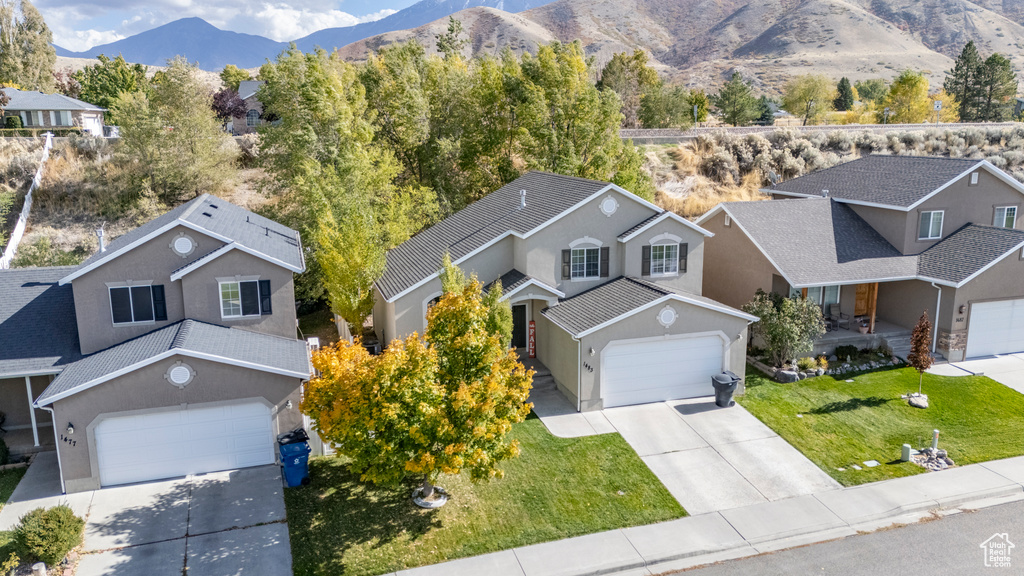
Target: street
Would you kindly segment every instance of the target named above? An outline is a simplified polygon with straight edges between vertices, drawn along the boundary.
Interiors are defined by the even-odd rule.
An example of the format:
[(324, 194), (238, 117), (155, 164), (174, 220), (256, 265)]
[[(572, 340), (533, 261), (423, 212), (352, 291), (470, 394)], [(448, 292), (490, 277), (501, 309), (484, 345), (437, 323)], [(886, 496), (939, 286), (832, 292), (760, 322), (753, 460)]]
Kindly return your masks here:
[[(845, 576), (895, 574), (903, 576), (926, 575), (997, 575), (1024, 574), (1024, 502), (1014, 502), (977, 511), (961, 513), (940, 519), (809, 546), (727, 562), (683, 572), (688, 576), (758, 575), (763, 576), (801, 574), (841, 575)], [(991, 565), (1000, 561), (994, 557), (1009, 549), (1009, 567), (986, 567), (986, 550), (980, 546), (998, 533), (1005, 533), (1008, 540), (1022, 550), (1016, 551), (998, 536), (990, 542), (996, 547), (989, 559)]]

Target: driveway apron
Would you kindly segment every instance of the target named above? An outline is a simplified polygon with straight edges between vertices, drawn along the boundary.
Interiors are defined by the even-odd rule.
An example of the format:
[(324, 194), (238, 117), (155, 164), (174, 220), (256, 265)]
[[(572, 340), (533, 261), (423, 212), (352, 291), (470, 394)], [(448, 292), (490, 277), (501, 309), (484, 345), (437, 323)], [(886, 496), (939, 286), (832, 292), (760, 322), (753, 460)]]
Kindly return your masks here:
[(691, 516), (841, 488), (839, 484), (741, 406), (718, 408), (710, 397), (608, 409), (602, 412)]

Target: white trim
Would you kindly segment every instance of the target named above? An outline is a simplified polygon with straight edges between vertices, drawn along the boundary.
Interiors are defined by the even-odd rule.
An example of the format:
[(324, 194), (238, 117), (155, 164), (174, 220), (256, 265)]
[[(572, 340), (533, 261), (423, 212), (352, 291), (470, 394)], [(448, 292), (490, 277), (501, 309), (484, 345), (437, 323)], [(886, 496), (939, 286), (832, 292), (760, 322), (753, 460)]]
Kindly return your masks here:
[(660, 243), (663, 244), (682, 244), (684, 240), (680, 237), (670, 233), (663, 233), (654, 237), (649, 240), (649, 244), (653, 246)]
[(530, 286), (534, 286), (547, 291), (559, 298), (565, 298), (565, 293), (550, 286), (531, 277), (527, 282), (525, 282), (511, 291), (504, 294), (501, 300), (505, 300), (525, 289)]
[[(570, 248), (570, 276), (569, 280), (572, 282), (587, 281), (591, 281), (602, 278), (601, 261), (601, 247), (583, 246)], [(586, 275), (586, 270), (588, 263), (587, 252), (593, 250), (598, 250), (597, 261), (597, 274), (593, 275)], [(583, 270), (584, 274), (577, 276), (573, 275), (573, 269), (575, 264), (573, 261), (575, 251), (583, 251)]]
[(55, 444), (57, 456), (61, 490), (61, 494), (66, 494), (65, 480), (63, 474), (62, 460), (60, 454), (60, 442), (57, 430), (57, 422), (55, 416), (55, 412), (53, 408), (44, 406), (38, 406), (39, 408), (48, 412), (51, 414), (51, 421), (54, 434)]
[(424, 334), (427, 327), (427, 317), (429, 310), (429, 304), (432, 300), (436, 298), (440, 298), (445, 293), (442, 291), (438, 291), (427, 296), (422, 303)]
[[(598, 207), (600, 212), (609, 218), (616, 213), (620, 205), (618, 201), (611, 195), (610, 195), (599, 202)], [(612, 204), (612, 207), (606, 211), (605, 204), (609, 202), (609, 200)]]
[(180, 348), (175, 348), (163, 352), (131, 365), (78, 385), (46, 399), (43, 403), (35, 402), (34, 406), (38, 409), (121, 376), (128, 374), (165, 359), (177, 355), (251, 369), (264, 372), (303, 379), (308, 379), (310, 375), (268, 366)]
[(671, 301), (676, 301), (719, 312), (746, 320), (749, 322), (757, 322), (759, 318), (724, 306), (724, 305), (717, 306), (704, 302), (692, 299), (682, 295), (673, 293), (664, 296), (642, 306), (638, 307), (605, 322), (577, 334), (576, 338), (582, 338), (629, 317), (658, 305)]
[[(1009, 229), (1015, 229), (1017, 216), (1018, 207), (1015, 205), (1009, 205), (1007, 206), (994, 206), (993, 219), (993, 227)], [(1005, 226), (1005, 214), (1008, 209), (1013, 209), (1013, 222), (1010, 227)], [(1001, 209), (1004, 210), (1003, 222), (997, 224), (995, 221), (997, 212)]]
[[(107, 286), (108, 290), (108, 301), (112, 326), (117, 327), (147, 325), (156, 323), (155, 304), (153, 297), (152, 287), (152, 283), (143, 284), (130, 283), (123, 286)], [(113, 317), (113, 305), (111, 295), (113, 289), (129, 289), (129, 301), (132, 319), (130, 322), (116, 322)], [(134, 298), (130, 290), (136, 287), (149, 287), (150, 302), (151, 312), (154, 319), (146, 320), (136, 321), (134, 311)]]
[[(943, 236), (944, 218), (945, 209), (935, 209), (933, 210), (926, 210), (918, 212), (917, 221), (918, 232), (917, 239), (919, 241), (941, 240)], [(925, 214), (929, 214), (930, 215), (928, 230), (929, 236), (923, 237), (921, 235), (921, 221)], [(939, 231), (937, 236), (931, 236), (931, 229), (934, 224), (934, 214), (940, 214)]]
[(232, 242), (202, 256), (183, 266), (171, 274), (170, 280), (175, 281), (179, 280), (191, 272), (198, 269), (222, 255), (238, 247), (236, 243)]
[[(222, 320), (235, 320), (259, 317), (263, 315), (262, 310), (262, 297), (259, 293), (259, 277), (241, 277), (234, 279), (218, 279), (218, 298), (220, 310), (220, 315)], [(238, 284), (239, 315), (224, 316), (224, 301), (222, 287), (225, 284)], [(257, 288), (257, 308), (258, 310), (256, 314), (244, 314), (242, 307), (241, 283), (255, 283)]]
[(25, 376), (24, 378), (26, 387), (29, 409), (31, 426), (34, 444), (33, 447), (40, 447), (37, 421), (33, 404), (33, 395), (30, 376)]
[(63, 368), (53, 368), (48, 371), (43, 372), (33, 371), (27, 371), (11, 373), (0, 373), (0, 379), (15, 379), (24, 377), (56, 375), (60, 374)]
[(681, 217), (670, 211), (664, 210), (655, 218), (646, 224), (630, 233), (627, 236), (619, 238), (619, 242), (626, 243), (651, 227), (656, 225), (667, 219), (670, 219), (682, 224), (700, 233), (706, 237), (713, 237), (714, 234), (700, 226), (686, 219)]
[(956, 289), (962, 287), (975, 278), (983, 273), (996, 264), (1012, 254), (1020, 250), (1024, 250), (1024, 242), (1022, 242), (1013, 248), (997, 258), (993, 260), (977, 271), (955, 285)]
[(724, 204), (721, 203), (710, 210), (697, 221), (699, 223), (708, 219), (716, 214), (720, 211), (730, 216), (737, 228), (745, 234), (750, 242), (756, 247), (782, 277), (792, 286), (799, 286), (789, 278), (778, 264), (747, 230), (737, 218), (726, 208)]
[(603, 242), (597, 239), (586, 236), (576, 239), (569, 243), (570, 248), (573, 249), (583, 244), (592, 244), (598, 247), (603, 247)]

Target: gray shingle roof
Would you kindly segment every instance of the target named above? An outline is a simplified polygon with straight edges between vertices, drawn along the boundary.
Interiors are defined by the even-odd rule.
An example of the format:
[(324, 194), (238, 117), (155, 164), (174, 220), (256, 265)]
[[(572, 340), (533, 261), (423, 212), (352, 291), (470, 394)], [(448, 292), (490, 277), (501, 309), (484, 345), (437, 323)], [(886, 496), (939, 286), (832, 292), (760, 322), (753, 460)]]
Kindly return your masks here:
[(237, 328), (228, 328), (187, 319), (92, 354), (67, 366), (35, 402), (40, 405), (48, 404), (59, 396), (84, 390), (87, 385), (110, 374), (146, 361), (169, 351), (192, 352), (216, 356), (232, 361), (302, 374), (310, 374), (310, 368), (306, 344), (302, 341), (249, 331)]
[[(388, 253), (386, 270), (376, 284), (384, 298), (388, 300), (439, 271), (444, 252), (448, 252), (454, 261), (511, 231), (523, 235), (605, 188), (609, 183), (542, 172), (529, 172), (437, 224), (421, 232)], [(520, 210), (520, 190), (526, 190), (527, 207)]]
[(8, 96), (9, 102), (4, 109), (10, 111), (56, 111), (67, 110), (71, 111), (80, 110), (104, 111), (104, 109), (94, 105), (59, 94), (49, 94), (33, 91), (24, 91), (12, 88), (3, 88), (3, 92)]
[(33, 373), (54, 373), (63, 365), (81, 358), (72, 289), (71, 286), (59, 286), (57, 281), (73, 269), (72, 267), (53, 267), (0, 270), (0, 376)]
[(265, 84), (265, 81), (242, 81), (239, 83), (238, 94), (243, 100), (254, 96), (262, 85)]
[(817, 196), (821, 196), (823, 190), (829, 190), (829, 196), (838, 199), (907, 208), (979, 163), (981, 161), (962, 158), (870, 155), (777, 184), (771, 190)]
[(967, 224), (951, 234), (918, 256), (918, 271), (921, 276), (957, 283), (961, 282), (1024, 242), (1024, 231), (971, 224)]
[(917, 256), (904, 256), (862, 219), (848, 206), (830, 199), (820, 198), (740, 202), (727, 203), (722, 206), (779, 267), (780, 271), (795, 285), (801, 286), (870, 281), (915, 277), (917, 272)]
[(593, 328), (667, 296), (675, 294), (708, 306), (739, 314), (743, 313), (709, 298), (693, 294), (676, 292), (662, 286), (631, 277), (620, 277), (611, 281), (564, 300), (556, 306), (549, 307), (542, 311), (543, 315), (573, 335), (576, 336)]
[(301, 243), (298, 232), (212, 195), (204, 194), (163, 214), (109, 242), (105, 252), (93, 254), (81, 264), (81, 269), (115, 256), (117, 251), (150, 234), (176, 221), (188, 222), (215, 235), (228, 238), (246, 248), (280, 261), (297, 269), (305, 269)]
[(500, 281), (502, 286), (502, 291), (504, 295), (532, 279), (531, 277), (515, 269), (511, 269), (493, 282), (489, 283), (483, 287), (483, 292), (489, 292), (496, 282)]

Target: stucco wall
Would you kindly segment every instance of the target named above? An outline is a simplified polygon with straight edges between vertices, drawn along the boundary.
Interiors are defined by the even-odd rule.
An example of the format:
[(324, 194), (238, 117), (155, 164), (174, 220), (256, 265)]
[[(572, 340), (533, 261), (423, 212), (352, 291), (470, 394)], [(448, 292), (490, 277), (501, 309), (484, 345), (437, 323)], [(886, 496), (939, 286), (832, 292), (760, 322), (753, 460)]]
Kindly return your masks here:
[[(625, 244), (618, 243), (625, 275), (640, 278), (650, 282), (667, 286), (674, 290), (687, 292), (700, 295), (703, 289), (703, 281), (704, 235), (672, 219), (666, 219), (638, 235)], [(688, 244), (687, 271), (672, 276), (642, 276), (642, 247), (651, 245), (651, 241), (663, 234), (670, 234), (680, 237), (683, 244)], [(656, 243), (665, 243), (670, 241), (662, 241)]]
[[(0, 379), (0, 410), (7, 416), (3, 427), (8, 430), (31, 427), (31, 420), (28, 393), (24, 376), (14, 378)], [(30, 377), (32, 389), (31, 400), (35, 400), (42, 393), (52, 380), (54, 376), (46, 375)], [(43, 424), (50, 425), (50, 414), (45, 411), (36, 409), (35, 413), (38, 427), (41, 428)]]
[[(590, 365), (594, 370), (581, 370), (581, 408), (585, 411), (603, 408), (600, 389), (601, 363), (601, 354), (609, 342), (640, 338), (689, 334), (696, 334), (722, 331), (729, 340), (725, 355), (726, 368), (744, 378), (746, 364), (747, 320), (681, 302), (669, 302), (670, 306), (677, 312), (678, 319), (672, 326), (665, 328), (658, 322), (657, 315), (665, 306), (661, 305), (644, 310), (581, 339), (583, 356), (581, 361)], [(714, 393), (709, 380), (708, 387), (709, 396)], [(589, 348), (596, 350), (594, 356), (589, 355)], [(741, 388), (737, 393), (743, 393)]]
[[(912, 328), (917, 322), (923, 311), (927, 310), (932, 321), (936, 320), (936, 304), (938, 291), (927, 282), (916, 280), (884, 283), (880, 283), (877, 304), (877, 317), (907, 328)], [(940, 328), (949, 329), (949, 309), (954, 289), (947, 287), (943, 287), (943, 300), (938, 321)]]
[(550, 371), (559, 389), (575, 407), (577, 403), (577, 396), (578, 368), (577, 361), (578, 351), (577, 344), (569, 334), (554, 324), (539, 312), (544, 308), (538, 302), (534, 307), (534, 318), (536, 325), (537, 357)]
[[(180, 281), (180, 290), (183, 295), (185, 317), (206, 322), (292, 338), (296, 337), (296, 313), (294, 299), (293, 275), (291, 271), (239, 250), (233, 250), (186, 275)], [(231, 279), (237, 276), (251, 279), (270, 280), (272, 295), (272, 314), (230, 319), (222, 318), (218, 279)]]
[(378, 340), (381, 344), (382, 348), (387, 346), (389, 342), (397, 337), (395, 322), (395, 307), (394, 303), (388, 303), (375, 286), (374, 291), (373, 326), (374, 332)]
[[(196, 359), (175, 356), (58, 401), (53, 406), (59, 431), (63, 431), (68, 421), (75, 426), (74, 446), (61, 442), (57, 444), (67, 492), (75, 492), (99, 488), (99, 475), (95, 457), (94, 437), (90, 428), (106, 417), (120, 412), (142, 410), (251, 398), (263, 398), (273, 406), (275, 434), (295, 428), (303, 423), (298, 406), (301, 398), (300, 380), (294, 378), (262, 372)], [(164, 373), (178, 360), (191, 366), (195, 372), (195, 378), (182, 391), (164, 379)], [(283, 406), (290, 399), (294, 407), (289, 410)]]
[[(1018, 253), (1010, 255), (959, 289), (944, 289), (944, 296), (946, 291), (953, 293), (952, 302), (946, 309), (951, 316), (946, 317), (948, 324), (939, 326), (955, 335), (960, 334), (960, 339), (954, 339), (954, 349), (965, 351), (969, 337), (967, 333), (970, 323), (970, 316), (973, 304), (990, 301), (1024, 298), (1024, 262)], [(959, 310), (960, 305), (965, 305), (965, 313), (960, 315)]]
[(723, 211), (701, 225), (713, 233), (714, 237), (705, 239), (703, 253), (703, 295), (738, 309), (750, 301), (758, 288), (770, 292), (773, 288), (773, 276), (779, 274), (775, 268), (739, 227), (734, 221), (728, 228), (724, 223), (725, 215)]
[[(88, 354), (141, 335), (184, 318), (184, 306), (180, 282), (170, 282), (170, 274), (175, 270), (222, 246), (222, 242), (184, 227), (178, 226), (154, 239), (109, 261), (72, 282), (77, 322), (82, 353)], [(131, 282), (164, 284), (168, 321), (113, 326), (107, 282)], [(195, 250), (187, 257), (180, 256), (169, 247), (171, 243), (180, 233), (185, 233), (195, 241)]]

